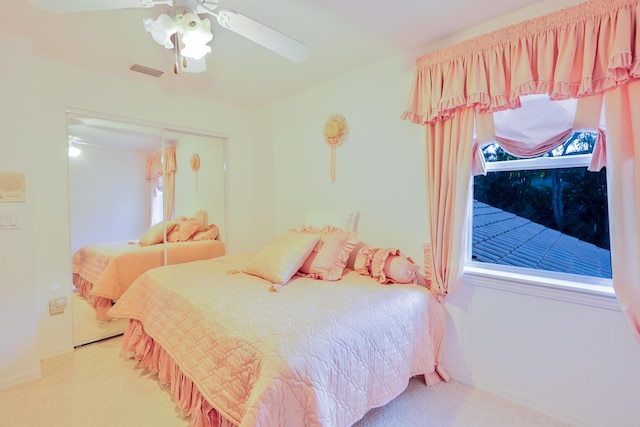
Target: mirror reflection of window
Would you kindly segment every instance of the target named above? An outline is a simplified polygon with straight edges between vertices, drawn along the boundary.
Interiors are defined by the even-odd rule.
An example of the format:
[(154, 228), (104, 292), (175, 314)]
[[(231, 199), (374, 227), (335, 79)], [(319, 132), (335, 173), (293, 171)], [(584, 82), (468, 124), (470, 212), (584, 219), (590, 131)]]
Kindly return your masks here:
[(151, 216), (150, 227), (162, 221), (163, 219), (163, 181), (161, 175), (153, 180), (153, 184), (151, 206)]

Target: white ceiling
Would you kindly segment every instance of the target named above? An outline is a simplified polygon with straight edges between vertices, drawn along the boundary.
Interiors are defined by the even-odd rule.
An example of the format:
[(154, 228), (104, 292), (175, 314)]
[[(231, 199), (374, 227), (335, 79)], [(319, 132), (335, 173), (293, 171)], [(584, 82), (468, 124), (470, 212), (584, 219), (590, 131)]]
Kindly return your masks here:
[[(534, 3), (540, 0), (491, 0), (490, 4), (476, 0), (427, 1), (423, 0), (396, 0), (392, 2), (375, 0), (220, 0), (220, 7), (233, 9), (284, 33), (311, 47), (311, 57), (302, 63), (293, 63), (240, 36), (213, 23), (214, 39), (211, 43), (212, 51), (207, 58), (207, 72), (198, 74), (173, 74), (173, 53), (154, 42), (142, 25), (143, 18), (155, 18), (163, 11), (162, 6), (146, 9), (129, 9), (53, 14), (35, 6), (53, 0), (16, 0), (0, 14), (1, 29), (33, 39), (35, 54), (130, 79), (153, 83), (181, 93), (187, 93), (243, 108), (253, 108), (329, 80), (340, 75), (399, 54), (414, 52), (429, 42)], [(135, 63), (165, 71), (161, 77), (157, 78), (130, 71), (129, 67)], [(82, 0), (84, 4), (106, 2), (115, 0)]]

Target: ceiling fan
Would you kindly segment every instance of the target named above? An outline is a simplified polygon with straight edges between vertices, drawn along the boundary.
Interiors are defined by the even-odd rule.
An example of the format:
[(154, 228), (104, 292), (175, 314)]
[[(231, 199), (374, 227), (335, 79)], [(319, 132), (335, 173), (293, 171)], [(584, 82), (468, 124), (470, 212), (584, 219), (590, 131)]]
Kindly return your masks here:
[(151, 33), (154, 40), (168, 49), (174, 49), (176, 59), (173, 71), (201, 72), (206, 70), (205, 55), (212, 50), (208, 44), (213, 38), (210, 19), (199, 15), (209, 15), (214, 16), (220, 26), (246, 38), (294, 62), (303, 62), (310, 54), (309, 47), (278, 31), (231, 9), (218, 9), (219, 0), (29, 0), (33, 5), (52, 13), (66, 13), (138, 8), (149, 8), (159, 5), (168, 5), (173, 9), (168, 13), (162, 14), (155, 20), (146, 18), (143, 23), (146, 30)]

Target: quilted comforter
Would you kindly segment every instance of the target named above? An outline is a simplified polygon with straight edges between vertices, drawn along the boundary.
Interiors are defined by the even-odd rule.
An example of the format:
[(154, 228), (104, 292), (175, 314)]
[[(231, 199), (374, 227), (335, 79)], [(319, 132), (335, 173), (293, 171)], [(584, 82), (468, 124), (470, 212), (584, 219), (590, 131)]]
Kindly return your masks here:
[(109, 311), (110, 316), (128, 318), (143, 325), (144, 330), (175, 362), (184, 376), (191, 380), (199, 392), (226, 423), (244, 427), (307, 426), (350, 426), (372, 408), (382, 406), (400, 394), (413, 376), (423, 375), (428, 385), (440, 380), (438, 364), (444, 329), (444, 309), (426, 289), (418, 285), (381, 285), (376, 280), (347, 269), (341, 280), (332, 282), (296, 277), (278, 292), (269, 292), (270, 282), (238, 271), (251, 259), (251, 255), (228, 255), (219, 258), (157, 268), (149, 271), (138, 278)]

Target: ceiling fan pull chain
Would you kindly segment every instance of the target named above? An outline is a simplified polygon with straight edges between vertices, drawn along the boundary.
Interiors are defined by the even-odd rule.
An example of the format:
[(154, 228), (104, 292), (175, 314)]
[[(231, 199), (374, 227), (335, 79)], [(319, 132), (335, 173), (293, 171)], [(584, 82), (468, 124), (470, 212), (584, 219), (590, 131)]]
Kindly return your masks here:
[(179, 60), (180, 56), (179, 49), (179, 45), (178, 34), (176, 33), (172, 36), (175, 38), (174, 49), (175, 54), (174, 69), (174, 74), (179, 74)]

